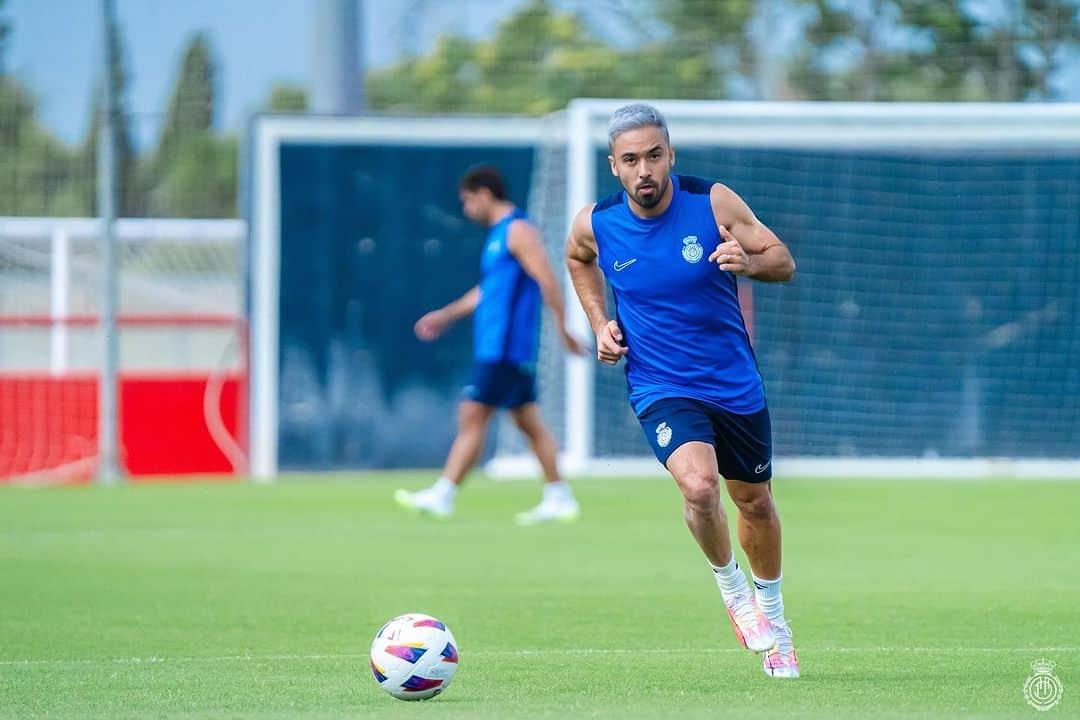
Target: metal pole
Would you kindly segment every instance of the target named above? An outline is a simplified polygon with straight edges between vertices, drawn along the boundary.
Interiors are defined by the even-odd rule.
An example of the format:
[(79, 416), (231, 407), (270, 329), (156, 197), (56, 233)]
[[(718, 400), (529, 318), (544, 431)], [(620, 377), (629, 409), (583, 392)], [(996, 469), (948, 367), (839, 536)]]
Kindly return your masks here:
[(102, 0), (102, 20), (101, 111), (103, 115), (100, 125), (97, 188), (98, 204), (102, 233), (102, 291), (101, 326), (104, 350), (99, 395), (99, 451), (98, 482), (105, 484), (115, 484), (121, 479), (117, 459), (119, 415), (117, 381), (119, 351), (116, 319), (117, 297), (117, 261), (115, 227), (117, 185), (115, 152), (116, 112), (117, 101), (112, 83), (113, 56), (116, 21), (114, 0)]
[(363, 109), (362, 40), (360, 29), (363, 8), (361, 0), (317, 0), (311, 6), (313, 40), (312, 44), (311, 109), (314, 113), (339, 115), (360, 113)]

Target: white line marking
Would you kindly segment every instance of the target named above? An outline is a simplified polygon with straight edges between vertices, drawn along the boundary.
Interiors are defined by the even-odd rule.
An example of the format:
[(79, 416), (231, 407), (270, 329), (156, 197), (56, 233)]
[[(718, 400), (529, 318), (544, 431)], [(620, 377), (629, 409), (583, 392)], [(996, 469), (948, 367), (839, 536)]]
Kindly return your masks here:
[[(338, 653), (334, 654), (288, 654), (197, 656), (160, 656), (68, 659), (16, 659), (0, 660), (0, 666), (130, 665), (174, 663), (284, 662), (362, 660), (369, 658), (367, 653)], [(461, 654), (466, 657), (504, 657), (598, 655), (685, 655), (747, 653), (743, 648), (644, 648), (640, 649), (620, 648), (593, 649), (585, 648), (550, 649), (464, 650)], [(805, 655), (837, 653), (908, 653), (921, 654), (1040, 653), (1080, 652), (1080, 646), (1002, 648), (998, 647), (971, 648), (967, 647), (936, 648), (928, 647), (827, 647), (817, 648), (800, 646), (800, 652)]]

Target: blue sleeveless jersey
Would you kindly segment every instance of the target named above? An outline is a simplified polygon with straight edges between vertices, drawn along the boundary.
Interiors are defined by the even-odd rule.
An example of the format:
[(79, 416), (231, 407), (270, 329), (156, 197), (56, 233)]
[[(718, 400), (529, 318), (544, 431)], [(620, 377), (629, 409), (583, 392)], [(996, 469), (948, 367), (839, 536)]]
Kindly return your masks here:
[(625, 368), (631, 404), (638, 415), (659, 399), (674, 397), (694, 398), (739, 414), (755, 413), (765, 407), (764, 389), (740, 309), (735, 276), (706, 259), (721, 241), (710, 203), (711, 182), (688, 176), (672, 176), (673, 198), (668, 210), (656, 218), (640, 218), (631, 212), (624, 191), (608, 197), (593, 208), (592, 225), (598, 248), (598, 262), (615, 297), (617, 317), (628, 349)]
[(506, 362), (521, 365), (535, 363), (537, 350), (540, 316), (540, 292), (538, 284), (528, 275), (508, 248), (508, 228), (514, 220), (526, 218), (520, 209), (516, 209), (490, 228), (481, 259), (480, 299), (474, 315), (474, 355), (477, 362)]

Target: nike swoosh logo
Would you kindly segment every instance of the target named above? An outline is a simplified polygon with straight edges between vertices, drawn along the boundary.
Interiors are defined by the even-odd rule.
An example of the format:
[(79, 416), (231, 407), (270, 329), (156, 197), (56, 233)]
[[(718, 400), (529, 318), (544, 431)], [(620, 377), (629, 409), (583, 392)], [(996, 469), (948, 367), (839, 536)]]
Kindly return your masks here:
[(755, 474), (760, 474), (766, 470), (771, 464), (771, 459), (763, 465), (759, 464), (755, 469)]
[(615, 272), (623, 271), (622, 270), (636, 262), (638, 258), (634, 258), (629, 260), (622, 263), (615, 261), (613, 265)]

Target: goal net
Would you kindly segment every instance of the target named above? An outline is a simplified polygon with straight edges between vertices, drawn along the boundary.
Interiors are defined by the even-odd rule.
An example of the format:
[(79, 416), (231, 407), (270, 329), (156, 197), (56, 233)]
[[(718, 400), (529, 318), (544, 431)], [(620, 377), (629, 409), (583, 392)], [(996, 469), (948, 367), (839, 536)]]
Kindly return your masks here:
[[(746, 103), (658, 101), (669, 122), (678, 173), (702, 176), (729, 184), (791, 248), (800, 268), (794, 283), (773, 285), (740, 281), (743, 306), (770, 401), (777, 472), (793, 474), (1080, 474), (1080, 335), (1077, 331), (1080, 277), (1080, 105)], [(567, 472), (617, 474), (660, 470), (627, 403), (623, 369), (565, 356), (546, 318), (537, 372), (542, 409), (558, 435)], [(577, 209), (619, 188), (607, 165), (606, 120), (622, 102), (584, 100), (547, 119), (549, 132), (538, 150), (529, 210), (541, 226), (553, 262), (560, 268), (569, 220)], [(488, 469), (499, 476), (536, 471), (516, 433), (500, 427), (497, 453)], [(592, 336), (567, 281), (567, 301), (581, 335)]]
[[(116, 226), (118, 249), (119, 414), (120, 462), (130, 476), (245, 472), (246, 329), (241, 308), (244, 223), (236, 221), (165, 220), (120, 220)], [(101, 225), (96, 219), (0, 218), (0, 482), (46, 483), (85, 480), (96, 473), (98, 449), (98, 391), (104, 350), (100, 324), (101, 292)]]

